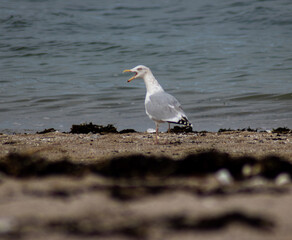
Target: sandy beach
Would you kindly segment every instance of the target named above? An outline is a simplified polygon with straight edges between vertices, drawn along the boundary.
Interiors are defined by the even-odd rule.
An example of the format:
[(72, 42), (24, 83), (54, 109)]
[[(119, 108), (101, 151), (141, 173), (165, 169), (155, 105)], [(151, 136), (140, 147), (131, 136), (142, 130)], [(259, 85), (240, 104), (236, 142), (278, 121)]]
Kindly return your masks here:
[(196, 153), (204, 151), (213, 150), (228, 153), (234, 156), (246, 156), (263, 157), (269, 155), (277, 155), (292, 160), (292, 134), (271, 133), (263, 132), (233, 131), (227, 131), (225, 132), (210, 132), (179, 134), (160, 133), (158, 145), (154, 144), (154, 134), (142, 133), (108, 134), (72, 134), (55, 132), (44, 134), (28, 134), (0, 135), (1, 146), (0, 157), (4, 157), (8, 152), (19, 152), (39, 155), (51, 160), (56, 160), (66, 157), (73, 161), (90, 161), (99, 161), (119, 155), (137, 154), (138, 153), (149, 155), (164, 155), (176, 158), (192, 153)]
[(225, 131), (227, 132), (173, 133), (160, 133), (159, 145), (154, 145), (154, 135), (148, 133), (74, 134), (54, 132), (43, 134), (0, 134), (0, 235), (2, 239), (217, 239), (290, 239), (292, 234), (291, 207), (292, 196), (291, 191), (292, 163), (292, 132), (282, 133), (239, 131)]

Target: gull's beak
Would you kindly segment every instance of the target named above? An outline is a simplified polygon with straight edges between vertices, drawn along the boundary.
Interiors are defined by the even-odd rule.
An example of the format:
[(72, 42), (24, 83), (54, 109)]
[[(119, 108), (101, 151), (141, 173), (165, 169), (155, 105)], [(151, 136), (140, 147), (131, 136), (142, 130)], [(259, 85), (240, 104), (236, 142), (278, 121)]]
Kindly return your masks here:
[[(129, 82), (133, 80), (133, 78), (134, 80), (137, 74), (136, 72), (135, 75), (129, 79), (128, 80), (127, 82)], [(134, 72), (132, 70), (128, 69), (127, 69), (123, 71), (123, 73), (128, 72)]]

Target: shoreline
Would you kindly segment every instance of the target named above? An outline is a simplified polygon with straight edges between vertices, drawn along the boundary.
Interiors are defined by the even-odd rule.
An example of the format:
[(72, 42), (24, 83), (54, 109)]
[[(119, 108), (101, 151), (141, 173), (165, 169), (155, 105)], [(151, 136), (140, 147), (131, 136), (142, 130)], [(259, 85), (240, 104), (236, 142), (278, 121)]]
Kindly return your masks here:
[(21, 134), (0, 134), (0, 147), (1, 145), (0, 158), (11, 152), (21, 152), (40, 155), (52, 160), (56, 160), (62, 158), (67, 158), (73, 161), (97, 161), (119, 155), (126, 155), (139, 153), (147, 155), (163, 155), (176, 158), (189, 154), (212, 150), (227, 153), (233, 156), (246, 156), (263, 157), (269, 155), (275, 155), (286, 158), (292, 161), (292, 134), (290, 130), (285, 133), (277, 132), (257, 132), (250, 130), (243, 130), (237, 131), (231, 130), (227, 130), (216, 132), (204, 132), (170, 133), (159, 133), (159, 145), (154, 145), (154, 134), (150, 133), (129, 132), (119, 133), (106, 133), (101, 131), (101, 133), (79, 133), (77, 134), (56, 132), (52, 129), (46, 130), (42, 133), (37, 133), (33, 134), (29, 133)]
[[(37, 130), (29, 129), (0, 129), (0, 135), (6, 134), (4, 135), (27, 134), (42, 134), (50, 132), (71, 133), (79, 133), (77, 132), (72, 132), (72, 128), (76, 127), (81, 128), (79, 127), (86, 126), (84, 132), (79, 132), (84, 134), (89, 133), (96, 133), (89, 130), (91, 129), (89, 128), (100, 127), (103, 129), (111, 128), (115, 130), (111, 133), (130, 133), (134, 132), (139, 133), (151, 133), (156, 129), (150, 128), (145, 131), (138, 131), (132, 128), (128, 129), (129, 128), (119, 130), (113, 124), (103, 125), (99, 125), (90, 123), (74, 124), (71, 126), (70, 131), (62, 131), (58, 129), (52, 128), (46, 128)], [(184, 132), (186, 128), (188, 129), (189, 132), (198, 133), (205, 133), (234, 132), (242, 132), (246, 131), (251, 132), (256, 132), (279, 133), (292, 133), (292, 129), (285, 126), (281, 127), (262, 129), (264, 128), (253, 128), (249, 127), (241, 128), (220, 128), (217, 130), (193, 130), (192, 128), (188, 128), (187, 127), (179, 125), (173, 125), (171, 129), (173, 133)], [(166, 131), (160, 131), (160, 133), (166, 133), (169, 131), (165, 130)], [(105, 130), (104, 133), (109, 133), (112, 131)]]

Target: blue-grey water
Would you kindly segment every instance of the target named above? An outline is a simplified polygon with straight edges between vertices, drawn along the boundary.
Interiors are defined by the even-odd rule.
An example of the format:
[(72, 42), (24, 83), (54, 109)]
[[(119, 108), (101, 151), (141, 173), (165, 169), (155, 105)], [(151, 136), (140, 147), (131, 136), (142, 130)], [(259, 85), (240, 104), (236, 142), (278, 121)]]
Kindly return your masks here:
[(118, 129), (133, 128), (142, 132), (155, 125), (146, 115), (144, 108), (145, 85), (141, 79), (126, 83), (131, 74), (122, 74), (123, 70), (142, 64), (150, 67), (164, 89), (175, 96), (179, 100), (193, 125), (195, 130), (215, 131), (221, 128), (252, 128), (269, 129), (281, 126), (292, 127), (292, 0), (219, 0), (194, 1), (188, 0), (143, 1), (127, 0), (123, 1), (73, 0), (0, 0), (0, 131), (37, 131), (52, 127), (61, 131), (69, 131), (72, 124), (85, 123), (103, 124), (113, 123)]

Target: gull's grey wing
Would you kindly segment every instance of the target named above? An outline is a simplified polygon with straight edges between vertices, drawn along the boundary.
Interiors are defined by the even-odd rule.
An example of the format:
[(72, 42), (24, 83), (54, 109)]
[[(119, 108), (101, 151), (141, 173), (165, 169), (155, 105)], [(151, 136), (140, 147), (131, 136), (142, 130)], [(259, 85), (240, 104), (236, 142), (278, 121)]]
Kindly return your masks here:
[(187, 117), (182, 109), (180, 104), (176, 98), (169, 94), (165, 92), (160, 92), (152, 95), (150, 95), (149, 100), (145, 102), (146, 113), (154, 120), (161, 121), (172, 122), (176, 123), (183, 117)]

